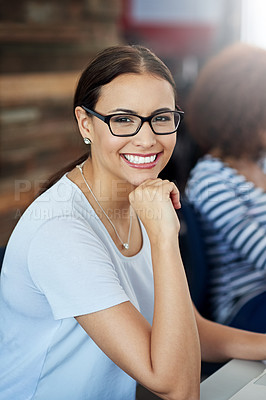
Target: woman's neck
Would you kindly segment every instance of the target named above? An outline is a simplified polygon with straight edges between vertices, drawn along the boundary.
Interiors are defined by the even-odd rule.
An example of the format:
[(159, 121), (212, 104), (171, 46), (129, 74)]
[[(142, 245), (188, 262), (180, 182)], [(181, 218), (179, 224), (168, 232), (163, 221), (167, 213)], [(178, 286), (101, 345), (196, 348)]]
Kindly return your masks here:
[(231, 168), (235, 169), (239, 174), (244, 176), (248, 181), (252, 182), (256, 186), (262, 188), (266, 192), (266, 177), (264, 172), (257, 162), (253, 160), (246, 157), (237, 158), (229, 156), (225, 157), (222, 157), (217, 150), (214, 150), (209, 153), (213, 156), (219, 158)]
[[(71, 180), (79, 187), (86, 197), (97, 215), (105, 226), (115, 244), (121, 253), (129, 257), (138, 253), (142, 246), (142, 236), (139, 222), (136, 215), (130, 207), (129, 199), (128, 195), (133, 188), (126, 182), (120, 181), (116, 181), (110, 182), (110, 179), (101, 179), (96, 176), (91, 169), (90, 163), (86, 162), (83, 167), (81, 172), (79, 168), (75, 168), (66, 176)], [(129, 249), (123, 248), (115, 230), (116, 230), (124, 242), (129, 238)], [(88, 184), (93, 193), (89, 190), (87, 184)], [(129, 236), (129, 231), (131, 232), (130, 237)]]
[(110, 213), (114, 212), (116, 215), (116, 217), (119, 217), (119, 209), (123, 215), (130, 207), (129, 198), (130, 192), (135, 188), (127, 182), (106, 176), (99, 176), (93, 167), (89, 159), (84, 165), (83, 168), (84, 177), (89, 185), (97, 200), (105, 210), (106, 207)]

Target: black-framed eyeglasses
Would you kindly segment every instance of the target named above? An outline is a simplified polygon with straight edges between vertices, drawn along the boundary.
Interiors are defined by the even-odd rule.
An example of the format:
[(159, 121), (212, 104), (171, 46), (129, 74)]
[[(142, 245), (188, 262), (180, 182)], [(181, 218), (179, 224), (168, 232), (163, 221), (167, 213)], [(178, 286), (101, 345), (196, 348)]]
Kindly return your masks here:
[(163, 111), (155, 113), (148, 117), (143, 117), (136, 114), (130, 113), (119, 113), (107, 115), (103, 115), (89, 109), (82, 104), (82, 108), (88, 113), (98, 118), (107, 124), (112, 135), (120, 137), (124, 137), (133, 136), (137, 134), (141, 128), (144, 122), (148, 122), (154, 134), (159, 135), (166, 135), (171, 134), (176, 132), (181, 121), (184, 115), (184, 112), (180, 110), (170, 111)]

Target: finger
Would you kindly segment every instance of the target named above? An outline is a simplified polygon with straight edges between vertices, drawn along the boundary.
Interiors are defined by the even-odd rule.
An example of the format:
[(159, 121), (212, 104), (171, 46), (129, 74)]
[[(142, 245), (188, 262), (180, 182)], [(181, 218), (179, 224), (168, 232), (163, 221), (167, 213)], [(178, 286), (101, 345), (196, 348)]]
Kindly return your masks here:
[(142, 188), (151, 186), (155, 186), (162, 183), (162, 179), (161, 178), (157, 178), (155, 179), (148, 179), (143, 182), (139, 185), (139, 188)]
[(180, 197), (179, 192), (176, 186), (173, 183), (172, 191), (171, 189), (170, 196), (171, 200), (174, 208), (176, 209), (180, 209), (181, 208)]

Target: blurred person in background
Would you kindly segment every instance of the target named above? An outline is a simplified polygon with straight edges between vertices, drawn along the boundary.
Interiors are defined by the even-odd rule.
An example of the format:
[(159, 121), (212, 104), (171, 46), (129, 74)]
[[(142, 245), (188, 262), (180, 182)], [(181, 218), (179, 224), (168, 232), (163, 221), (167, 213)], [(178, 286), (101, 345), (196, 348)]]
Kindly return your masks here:
[(251, 333), (219, 325), (202, 318), (193, 307), (180, 254), (178, 237), (180, 225), (175, 209), (180, 208), (178, 188), (171, 182), (157, 178), (172, 154), (180, 121), (183, 114), (178, 108), (175, 84), (168, 68), (148, 49), (138, 46), (119, 46), (106, 49), (93, 60), (81, 75), (74, 99), (74, 110), (80, 133), (89, 149), (84, 155), (55, 176), (21, 217), (7, 245), (1, 277), (0, 308), (0, 400), (38, 399), (75, 400), (90, 399), (135, 400), (137, 381), (163, 399), (199, 399), (201, 357), (208, 361), (223, 361), (233, 358), (266, 359), (266, 335)]
[(212, 315), (215, 321), (240, 328), (258, 332), (266, 332), (266, 166), (265, 162), (266, 146), (266, 50), (245, 44), (237, 43), (225, 49), (206, 63), (201, 71), (189, 97), (187, 110), (188, 131), (198, 147), (201, 155), (191, 172), (186, 189), (186, 195), (193, 206), (199, 219), (204, 241), (209, 272), (209, 298)]

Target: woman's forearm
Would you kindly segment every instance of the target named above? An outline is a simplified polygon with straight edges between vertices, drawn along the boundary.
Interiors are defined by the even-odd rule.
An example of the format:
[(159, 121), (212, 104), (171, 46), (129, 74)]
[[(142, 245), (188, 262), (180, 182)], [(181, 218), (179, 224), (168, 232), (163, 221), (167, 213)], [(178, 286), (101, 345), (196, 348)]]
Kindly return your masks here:
[[(178, 190), (173, 183), (156, 179), (146, 181), (135, 189), (130, 195), (130, 202), (144, 225), (150, 240), (154, 282), (154, 312), (152, 325), (149, 338), (147, 351), (149, 355), (148, 369), (152, 372), (149, 374), (160, 389), (159, 396), (168, 399), (199, 399), (200, 367), (200, 346), (197, 327), (192, 303), (180, 254), (178, 240), (178, 234), (180, 225), (174, 208), (180, 207)], [(150, 218), (150, 215), (158, 215), (160, 212), (160, 218)]]
[(171, 241), (163, 240), (160, 245), (152, 244), (152, 253), (154, 274), (155, 296), (154, 316), (151, 335), (151, 357), (153, 368), (157, 370), (159, 376), (164, 376), (175, 382), (178, 387), (188, 385), (188, 386), (197, 388), (199, 383), (200, 371), (200, 347), (196, 322), (190, 297), (177, 240), (175, 244)]
[(242, 330), (219, 324), (205, 319), (195, 310), (196, 318), (199, 332), (201, 347), (202, 358), (204, 361), (215, 362), (223, 362), (232, 358), (256, 360), (261, 360), (266, 359), (266, 335)]

